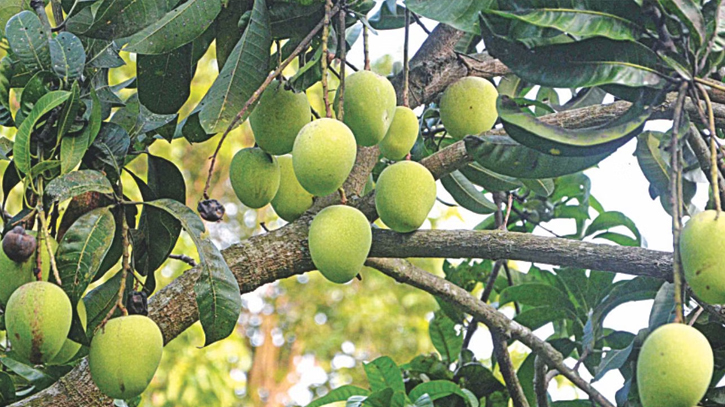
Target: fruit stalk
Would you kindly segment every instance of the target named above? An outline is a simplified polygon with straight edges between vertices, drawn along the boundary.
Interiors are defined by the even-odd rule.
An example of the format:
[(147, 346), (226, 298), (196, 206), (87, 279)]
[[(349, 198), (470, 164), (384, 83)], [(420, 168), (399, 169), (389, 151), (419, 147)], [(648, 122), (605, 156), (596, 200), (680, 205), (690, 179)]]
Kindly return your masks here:
[(716, 133), (713, 109), (711, 100), (708, 93), (702, 85), (698, 84), (697, 87), (702, 94), (705, 100), (707, 109), (708, 119), (707, 125), (710, 136), (710, 156), (711, 166), (710, 171), (712, 192), (715, 203), (715, 209), (717, 212), (717, 216), (719, 216), (722, 209), (719, 191), (719, 187), (717, 149), (716, 140), (715, 142)]
[(670, 186), (672, 214), (673, 250), (673, 279), (675, 287), (675, 317), (674, 322), (680, 323), (684, 321), (683, 308), (683, 281), (679, 247), (680, 235), (682, 226), (681, 222), (682, 190), (681, 150), (678, 142), (680, 126), (688, 84), (684, 81), (680, 86), (674, 108), (672, 134), (670, 145), (671, 156), (670, 167)]
[(54, 256), (54, 252), (51, 246), (50, 240), (47, 227), (47, 223), (45, 213), (42, 207), (43, 206), (39, 206), (37, 211), (40, 222), (40, 233), (43, 235), (42, 240), (45, 244), (45, 248), (49, 255), (49, 260), (51, 265), (51, 269), (56, 280), (59, 286), (62, 286), (62, 283), (57, 266)]
[[(322, 28), (324, 24), (324, 19), (318, 23), (293, 51), (277, 68), (274, 72), (270, 74), (260, 87), (254, 92), (241, 109), (224, 132), (221, 137), (213, 155), (212, 155), (207, 177), (202, 195), (205, 199), (209, 199), (208, 193), (217, 158), (220, 150), (227, 136), (241, 121), (251, 106), (258, 100), (262, 93), (269, 85), (302, 51), (307, 49), (312, 40), (315, 36)], [(339, 3), (331, 9), (330, 15), (335, 15), (340, 9)]]
[(345, 14), (346, 0), (342, 0), (340, 1), (343, 12), (338, 13), (338, 28), (339, 38), (338, 43), (340, 66), (340, 75), (338, 89), (340, 89), (338, 104), (336, 111), (338, 120), (343, 121), (344, 115), (344, 101), (345, 79), (345, 75), (347, 60), (346, 62), (347, 44), (345, 34), (345, 29), (346, 25), (345, 20)]
[(404, 76), (403, 91), (403, 107), (409, 107), (409, 41), (410, 19), (410, 12), (408, 8), (406, 8), (405, 13), (405, 27), (403, 57), (403, 72)]
[(332, 0), (326, 0), (325, 5), (325, 13), (323, 21), (322, 44), (321, 46), (322, 50), (322, 61), (321, 59), (322, 71), (321, 82), (323, 90), (323, 99), (325, 107), (325, 113), (327, 118), (332, 118), (332, 111), (329, 98), (328, 73), (329, 60), (330, 54), (328, 46), (330, 19), (332, 4)]

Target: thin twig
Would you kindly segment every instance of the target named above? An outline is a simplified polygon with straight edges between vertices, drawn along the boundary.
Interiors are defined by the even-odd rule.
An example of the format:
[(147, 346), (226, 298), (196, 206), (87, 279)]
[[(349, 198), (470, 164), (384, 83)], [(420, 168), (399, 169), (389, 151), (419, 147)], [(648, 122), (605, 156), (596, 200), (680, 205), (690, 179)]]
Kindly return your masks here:
[(370, 59), (369, 54), (369, 30), (368, 28), (365, 24), (363, 27), (363, 41), (364, 63), (364, 70), (370, 71), (371, 69)]
[(679, 242), (681, 227), (681, 209), (682, 201), (680, 193), (681, 189), (681, 172), (680, 149), (678, 141), (680, 134), (679, 130), (688, 84), (687, 82), (683, 82), (680, 86), (674, 108), (672, 135), (670, 145), (671, 158), (670, 165), (670, 199), (672, 214), (673, 252), (673, 279), (675, 287), (675, 322), (680, 323), (684, 321), (682, 292), (683, 286), (679, 249)]
[(183, 262), (193, 267), (197, 266), (196, 260), (186, 255), (183, 255), (171, 254), (167, 257), (170, 259), (178, 260)]
[[(339, 96), (336, 115), (338, 120), (342, 121), (344, 117), (344, 97), (347, 55), (347, 44), (345, 36), (345, 29), (346, 25), (345, 20), (345, 13), (338, 13), (338, 29), (339, 37), (338, 44), (340, 64), (339, 84), (337, 92)], [(346, 6), (346, 0), (341, 0), (343, 10)]]
[(56, 27), (64, 27), (64, 23), (63, 10), (60, 0), (51, 0), (52, 8), (53, 15)]
[(722, 206), (720, 198), (718, 181), (718, 164), (717, 153), (716, 132), (713, 109), (711, 100), (704, 86), (698, 84), (697, 87), (703, 95), (707, 108), (708, 120), (707, 124), (710, 135), (710, 149), (711, 171), (711, 184), (713, 196), (715, 203), (716, 215), (716, 219), (719, 217), (722, 210)]
[(328, 42), (330, 21), (330, 16), (332, 5), (332, 0), (326, 0), (325, 5), (325, 11), (322, 36), (322, 56), (321, 60), (322, 72), (321, 82), (323, 91), (323, 99), (327, 118), (332, 118), (332, 111), (329, 97), (328, 74), (328, 67), (330, 59), (330, 55), (328, 46)]
[(418, 14), (412, 13), (412, 15), (415, 21), (422, 29), (428, 36), (429, 34), (430, 36), (431, 32), (423, 23), (417, 15)]
[[(212, 157), (204, 189), (202, 195), (205, 199), (209, 199), (208, 192), (218, 155), (225, 140), (228, 135), (244, 117), (249, 108), (258, 100), (262, 93), (277, 76), (303, 51), (306, 50), (312, 40), (315, 36), (323, 27), (324, 23), (324, 19), (319, 22), (272, 74), (268, 75), (267, 78), (259, 88), (255, 91), (232, 121), (223, 134)], [(340, 8), (339, 2), (331, 11), (332, 15), (336, 14)]]
[(47, 13), (46, 14), (44, 2), (41, 0), (31, 0), (30, 3), (31, 8), (33, 8), (39, 19), (43, 27), (43, 31), (45, 31), (46, 36), (49, 40), (52, 39), (52, 30)]
[(547, 390), (548, 382), (546, 379), (547, 367), (544, 359), (537, 355), (536, 354), (534, 362), (534, 377), (533, 384), (536, 397), (537, 407), (549, 407)]
[(509, 393), (514, 407), (529, 407), (528, 401), (523, 391), (511, 359), (508, 349), (507, 338), (504, 332), (495, 329), (490, 329), (493, 345), (493, 352), (499, 364), (500, 370)]
[(405, 29), (404, 34), (403, 67), (404, 74), (403, 95), (403, 107), (409, 107), (409, 42), (410, 20), (410, 12), (407, 7), (405, 10)]
[(38, 215), (38, 219), (40, 220), (41, 231), (43, 235), (43, 240), (45, 243), (45, 247), (48, 253), (51, 267), (54, 277), (58, 284), (62, 286), (62, 282), (59, 273), (55, 259), (54, 253), (50, 243), (50, 238), (48, 232), (46, 217), (42, 207), (39, 206), (37, 211)]

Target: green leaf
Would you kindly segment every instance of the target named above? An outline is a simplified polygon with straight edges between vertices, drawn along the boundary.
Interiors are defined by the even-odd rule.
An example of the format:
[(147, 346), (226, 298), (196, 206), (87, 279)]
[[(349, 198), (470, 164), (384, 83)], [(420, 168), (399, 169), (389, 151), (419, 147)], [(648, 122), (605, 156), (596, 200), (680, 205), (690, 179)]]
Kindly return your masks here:
[(497, 57), (518, 76), (527, 82), (548, 87), (561, 88), (589, 87), (607, 84), (616, 84), (634, 87), (645, 87), (661, 88), (667, 83), (659, 72), (661, 62), (659, 58), (652, 50), (637, 42), (623, 41), (614, 41), (606, 38), (596, 37), (575, 42), (537, 47), (533, 50), (504, 36), (496, 34), (487, 18), (481, 15), (481, 34), (491, 55)]
[(51, 60), (49, 46), (48, 37), (35, 13), (26, 10), (21, 12), (10, 18), (5, 27), (5, 34), (14, 56), (31, 72), (49, 69), (51, 66)]
[(701, 10), (701, 5), (692, 0), (659, 0), (658, 2), (670, 12), (674, 14), (688, 27), (696, 49), (703, 45), (707, 37), (706, 25)]
[(57, 381), (57, 379), (50, 376), (41, 370), (37, 369), (34, 367), (18, 361), (14, 358), (2, 355), (0, 358), (0, 363), (6, 367), (11, 371), (29, 382), (39, 390), (47, 387)]
[(370, 391), (351, 385), (344, 385), (330, 391), (328, 394), (310, 403), (305, 407), (319, 407), (340, 401), (344, 401), (353, 396), (369, 396)]
[(658, 327), (674, 320), (675, 312), (675, 292), (673, 283), (665, 282), (657, 292), (650, 314), (648, 326), (651, 332), (653, 331)]
[(394, 361), (389, 356), (383, 356), (363, 365), (370, 387), (373, 392), (379, 391), (390, 387), (393, 391), (400, 391), (405, 392), (405, 387), (401, 371)]
[(15, 386), (13, 381), (10, 375), (4, 372), (0, 372), (0, 405), (6, 405), (15, 399)]
[(78, 82), (74, 82), (70, 91), (71, 95), (65, 103), (57, 122), (58, 131), (57, 138), (60, 139), (70, 130), (73, 125), (81, 106), (80, 93), (80, 87), (78, 86)]
[(125, 106), (115, 112), (110, 122), (120, 125), (129, 135), (129, 137), (135, 140), (141, 135), (161, 128), (172, 122), (177, 118), (177, 114), (157, 114), (152, 112), (139, 102), (139, 94), (137, 93), (127, 99)]
[(217, 19), (217, 29), (215, 34), (216, 40), (216, 57), (218, 66), (223, 67), (231, 53), (243, 34), (243, 29), (238, 28), (238, 23), (243, 14), (249, 11), (251, 17), (251, 12), (249, 9), (249, 2), (243, 1), (237, 1), (235, 2), (230, 2), (227, 7), (223, 8)]
[(492, 0), (449, 0), (445, 1), (435, 0), (406, 0), (405, 5), (413, 12), (424, 17), (446, 24), (460, 30), (470, 32), (474, 34), (479, 34), (478, 22), (476, 17), (479, 11), (489, 8), (493, 2)]
[(605, 231), (618, 226), (622, 226), (630, 230), (633, 235), (638, 246), (641, 246), (641, 234), (633, 221), (621, 212), (613, 211), (601, 213), (588, 227), (585, 232), (585, 236), (589, 236), (600, 231)]
[(130, 145), (130, 137), (126, 131), (120, 126), (114, 123), (107, 122), (103, 122), (100, 130), (97, 136), (85, 157), (87, 162), (91, 168), (104, 171), (110, 177), (116, 178), (120, 175), (120, 171), (124, 164)]
[(389, 7), (380, 7), (377, 12), (367, 19), (371, 27), (377, 30), (384, 30), (399, 29), (405, 27), (405, 7), (398, 4), (392, 13)]
[(35, 125), (40, 118), (52, 110), (66, 101), (70, 97), (71, 93), (66, 91), (54, 91), (44, 95), (37, 102), (28, 116), (23, 122), (16, 134), (14, 148), (14, 160), (17, 169), (23, 173), (28, 173), (31, 165), (30, 146), (30, 137)]
[(614, 40), (635, 41), (641, 36), (642, 28), (634, 22), (613, 14), (591, 9), (580, 9), (561, 7), (550, 7), (548, 8), (527, 8), (510, 11), (495, 10), (490, 9), (483, 12), (487, 14), (491, 14), (508, 19), (515, 20), (540, 27), (552, 28), (580, 38), (600, 36)]
[(47, 209), (54, 203), (59, 203), (85, 193), (90, 192), (96, 192), (104, 194), (112, 194), (114, 191), (110, 182), (101, 172), (93, 170), (78, 170), (66, 174), (54, 179), (48, 183), (44, 191), (44, 204)]
[[(200, 103), (202, 107), (199, 116), (199, 120), (202, 127), (207, 133), (217, 133), (226, 130), (246, 102), (262, 84), (268, 75), (269, 53), (272, 41), (269, 14), (264, 0), (255, 0), (250, 22), (244, 33), (227, 60), (218, 77)], [(244, 117), (252, 113), (250, 108)]]
[(201, 324), (206, 336), (205, 347), (230, 335), (234, 329), (241, 311), (241, 297), (238, 283), (225, 261), (218, 248), (207, 238), (204, 224), (197, 214), (183, 204), (171, 199), (158, 199), (144, 204), (166, 211), (180, 221), (182, 225), (196, 245), (200, 258), (201, 276), (194, 286)]
[(610, 349), (605, 355), (596, 370), (596, 374), (592, 381), (599, 381), (608, 371), (621, 368), (627, 361), (634, 347), (634, 340), (625, 349)]
[(94, 140), (100, 129), (101, 123), (101, 105), (95, 92), (95, 90), (91, 89), (91, 100), (85, 103), (90, 105), (90, 113), (88, 123), (79, 134), (70, 134), (62, 138), (60, 154), (61, 160), (61, 174), (68, 174), (80, 164), (84, 155)]
[(549, 197), (553, 193), (555, 189), (555, 185), (554, 180), (550, 179), (522, 179), (521, 182), (530, 190), (536, 194), (543, 197)]
[(433, 401), (428, 394), (424, 394), (415, 400), (414, 407), (435, 407), (433, 403)]
[[(143, 276), (148, 276), (161, 266), (173, 249), (178, 239), (181, 229), (181, 224), (171, 215), (161, 210), (150, 207), (143, 207), (138, 227), (143, 237), (141, 241), (134, 243), (135, 268)], [(138, 183), (145, 202), (163, 198), (173, 199), (183, 204), (186, 200), (186, 189), (183, 176), (175, 164), (163, 158), (148, 154), (148, 185)]]
[(377, 391), (373, 391), (362, 403), (361, 406), (374, 407), (392, 407), (391, 402), (394, 392), (392, 388), (385, 388)]
[(203, 33), (213, 22), (222, 9), (221, 0), (190, 0), (183, 3), (168, 13), (162, 18), (130, 37), (124, 51), (140, 54), (153, 55), (166, 54), (192, 41)]
[(56, 261), (63, 289), (68, 295), (74, 305), (80, 299), (98, 270), (103, 259), (111, 245), (115, 228), (115, 220), (108, 207), (95, 209), (83, 215), (75, 221), (65, 234), (59, 243), (56, 255)]
[(608, 294), (594, 309), (594, 321), (602, 321), (610, 311), (618, 306), (627, 302), (653, 299), (663, 283), (662, 280), (649, 277), (637, 277), (633, 279), (616, 282)]
[(85, 45), (87, 59), (86, 63), (88, 67), (99, 68), (117, 68), (125, 65), (125, 61), (119, 56), (119, 48), (115, 42), (111, 41), (88, 38), (82, 38)]
[(86, 61), (86, 54), (81, 40), (73, 34), (68, 32), (62, 32), (49, 41), (51, 62), (53, 70), (60, 78), (67, 82), (80, 78), (83, 73)]
[[(112, 277), (100, 285), (89, 292), (83, 299), (87, 312), (87, 336), (92, 337), (93, 333), (116, 303), (121, 281), (122, 273), (119, 271)], [(130, 272), (126, 279), (126, 293), (133, 290), (134, 277)], [(120, 315), (120, 310), (116, 310), (115, 315)]]
[(535, 330), (547, 324), (547, 323), (564, 319), (571, 319), (572, 315), (571, 311), (566, 309), (553, 306), (541, 306), (524, 310), (515, 317), (513, 320), (527, 327), (532, 330)]
[(41, 71), (32, 76), (27, 82), (23, 89), (20, 102), (20, 108), (16, 113), (15, 122), (17, 126), (21, 126), (23, 122), (31, 112), (33, 108), (40, 98), (51, 91), (51, 84), (55, 79), (55, 75), (47, 71)]
[(5, 36), (5, 28), (7, 23), (10, 18), (24, 10), (30, 10), (30, 2), (21, 1), (13, 0), (0, 0), (0, 36)]
[(484, 188), (485, 190), (493, 192), (502, 191), (511, 191), (517, 189), (522, 186), (521, 182), (515, 178), (496, 173), (483, 167), (479, 163), (475, 162), (465, 166), (459, 170), (469, 181)]
[(480, 191), (459, 171), (453, 171), (450, 175), (440, 178), (442, 184), (459, 205), (475, 213), (482, 214), (489, 214), (496, 211), (496, 205), (492, 202)]
[(593, 156), (577, 157), (570, 157), (552, 156), (524, 146), (507, 136), (486, 136), (482, 137), (468, 136), (464, 139), (468, 151), (480, 165), (494, 172), (512, 177), (523, 179), (531, 179), (554, 178), (575, 173), (593, 166), (612, 153), (609, 152)]
[(189, 97), (191, 92), (192, 70), (192, 52), (193, 44), (189, 43), (168, 53), (159, 55), (137, 55), (138, 98), (140, 102), (153, 113), (162, 114), (174, 114), (182, 107)]
[(466, 396), (458, 385), (450, 381), (442, 380), (432, 380), (434, 381), (425, 382), (418, 385), (411, 390), (408, 397), (412, 400), (417, 400), (426, 394), (434, 401), (447, 396), (454, 394), (458, 395), (466, 401), (468, 401)]
[(456, 331), (454, 322), (445, 316), (440, 314), (436, 314), (429, 324), (429, 334), (433, 345), (444, 360), (450, 363), (456, 360), (461, 351), (463, 341), (463, 337), (460, 333)]
[(567, 310), (574, 311), (574, 306), (566, 294), (559, 289), (551, 285), (540, 283), (528, 283), (508, 287), (501, 292), (499, 296), (499, 304), (503, 305), (510, 302), (517, 302), (522, 304), (536, 307), (541, 306), (551, 306)]
[[(146, 0), (142, 1), (132, 0), (102, 0), (93, 5), (98, 5), (93, 16), (93, 22), (81, 32), (84, 36), (94, 38), (112, 40), (127, 37), (160, 20), (173, 8), (176, 2), (172, 2), (165, 0)], [(69, 19), (69, 23), (80, 18), (82, 13)]]
[(623, 115), (603, 125), (588, 128), (568, 129), (546, 123), (532, 116), (528, 110), (524, 111), (512, 100), (506, 96), (501, 96), (497, 102), (497, 110), (508, 135), (515, 140), (524, 145), (550, 155), (577, 156), (589, 156), (609, 153), (614, 151), (634, 136), (638, 134), (651, 113), (641, 102), (635, 104)]
[(469, 362), (461, 366), (456, 372), (454, 379), (455, 382), (460, 383), (465, 382), (466, 389), (472, 391), (477, 399), (489, 396), (494, 393), (499, 391), (503, 391), (505, 387), (493, 374), (488, 368), (477, 362)]

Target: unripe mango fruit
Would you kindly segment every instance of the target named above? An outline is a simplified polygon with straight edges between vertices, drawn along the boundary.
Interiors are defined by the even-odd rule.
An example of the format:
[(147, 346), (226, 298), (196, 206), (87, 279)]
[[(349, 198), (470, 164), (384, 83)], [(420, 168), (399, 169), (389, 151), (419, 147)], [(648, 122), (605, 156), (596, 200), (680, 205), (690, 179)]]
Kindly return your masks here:
[(352, 207), (341, 205), (334, 205), (324, 209), (317, 214), (310, 225), (309, 234), (309, 247), (312, 261), (325, 278), (336, 283), (345, 283), (351, 280), (359, 273), (362, 268), (371, 248), (372, 238), (371, 228), (368, 220), (363, 213)]
[(328, 118), (321, 118), (310, 123), (303, 127), (295, 141), (292, 154), (294, 172), (299, 182), (305, 190), (316, 196), (326, 196), (338, 190), (347, 178), (355, 163), (357, 149), (352, 131), (342, 122)]
[(274, 80), (265, 90), (262, 94), (258, 104), (254, 109), (249, 119), (254, 136), (258, 146), (267, 152), (274, 155), (282, 155), (292, 152), (294, 141), (300, 129), (311, 121), (311, 111), (309, 102), (304, 92), (297, 93), (290, 89), (286, 89), (278, 80)]
[(293, 167), (293, 158), (289, 155), (285, 155), (277, 157), (280, 167), (281, 174), (280, 179), (280, 185), (276, 195), (271, 202), (271, 204), (277, 215), (286, 221), (291, 222), (297, 219), (308, 209), (313, 205), (313, 195), (306, 191), (296, 178)]
[(277, 191), (280, 183), (280, 169), (276, 158), (263, 150), (255, 147), (243, 149), (236, 153), (230, 164), (230, 180), (234, 191), (240, 201), (247, 207), (256, 209), (264, 206), (271, 202)]
[(395, 115), (386, 135), (380, 143), (379, 148), (382, 155), (391, 160), (400, 160), (406, 157), (415, 143), (418, 135), (419, 129), (418, 118), (410, 108), (402, 106), (398, 106), (395, 111)]
[(434, 178), (428, 169), (419, 163), (412, 161), (401, 161), (390, 166), (383, 170), (378, 178), (376, 186), (375, 204), (380, 219), (391, 229), (400, 233), (406, 233), (418, 229), (425, 221), (435, 202), (436, 196), (436, 186)]
[[(35, 254), (24, 262), (20, 263), (15, 262), (8, 258), (2, 250), (0, 250), (0, 306), (4, 306), (7, 302), (13, 292), (23, 285), (30, 282), (37, 281), (33, 272), (37, 263), (37, 258)], [(41, 276), (44, 281), (48, 280), (50, 269), (50, 259), (44, 241), (37, 242), (42, 245), (39, 249), (41, 253), (42, 271)], [(51, 236), (50, 241), (52, 250), (57, 250), (57, 242)], [(27, 233), (35, 235), (34, 230)]]
[(705, 394), (711, 381), (713, 370), (713, 351), (706, 337), (696, 329), (685, 324), (671, 323), (659, 327), (647, 337), (642, 346), (637, 362), (637, 383), (641, 402), (643, 407), (691, 407), (697, 405)]
[(129, 399), (140, 395), (147, 387), (151, 381), (157, 369), (161, 359), (163, 348), (163, 336), (155, 322), (149, 318), (141, 315), (131, 315), (110, 319), (94, 336), (91, 343), (89, 357), (89, 362), (91, 377), (102, 393), (112, 398), (119, 399)]
[[(378, 144), (385, 136), (393, 120), (396, 106), (396, 96), (394, 87), (387, 79), (371, 71), (358, 71), (345, 78), (345, 83), (343, 105), (343, 121), (353, 132), (358, 145), (365, 146), (372, 146)], [(334, 106), (337, 107), (340, 95), (339, 89), (336, 93)]]
[(448, 134), (457, 139), (461, 139), (467, 135), (476, 135), (489, 130), (493, 127), (498, 116), (496, 105), (498, 93), (494, 85), (486, 79), (475, 77), (464, 77), (451, 85), (445, 90), (440, 102), (440, 117)]
[(680, 252), (685, 278), (695, 294), (701, 299), (712, 304), (725, 304), (725, 272), (722, 268), (725, 263), (725, 213), (721, 213), (716, 219), (716, 210), (706, 210), (691, 217), (683, 229), (680, 239)]
[(63, 290), (58, 286), (52, 283), (40, 281), (25, 284), (16, 290), (10, 297), (7, 304), (5, 318), (8, 338), (12, 345), (13, 350), (22, 358), (34, 364), (49, 362), (61, 349), (70, 331), (72, 315), (72, 308), (70, 300)]
[[(77, 354), (82, 345), (74, 341), (67, 337), (60, 351), (50, 360), (49, 364), (60, 365), (64, 364), (71, 360)], [(80, 300), (76, 308), (84, 331), (87, 329), (87, 313), (84, 301)]]

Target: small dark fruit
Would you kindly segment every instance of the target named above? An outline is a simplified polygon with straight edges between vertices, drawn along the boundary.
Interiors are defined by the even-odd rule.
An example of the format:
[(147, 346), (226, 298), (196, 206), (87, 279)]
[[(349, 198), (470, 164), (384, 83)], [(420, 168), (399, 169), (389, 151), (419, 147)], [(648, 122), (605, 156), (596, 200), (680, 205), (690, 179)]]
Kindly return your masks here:
[(146, 292), (141, 291), (141, 292), (135, 291), (128, 294), (127, 301), (127, 310), (130, 315), (141, 315), (148, 316), (148, 307), (147, 296)]
[(21, 263), (25, 261), (36, 251), (37, 245), (35, 237), (26, 233), (25, 229), (21, 226), (16, 226), (4, 236), (2, 243), (2, 248), (7, 257), (16, 262)]
[(225, 213), (225, 208), (220, 202), (215, 199), (207, 199), (199, 202), (197, 209), (200, 215), (204, 220), (212, 222), (216, 222), (221, 221)]

